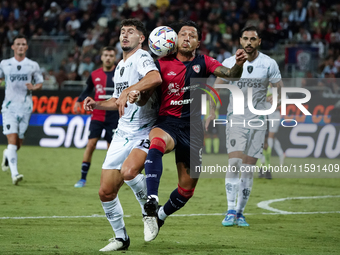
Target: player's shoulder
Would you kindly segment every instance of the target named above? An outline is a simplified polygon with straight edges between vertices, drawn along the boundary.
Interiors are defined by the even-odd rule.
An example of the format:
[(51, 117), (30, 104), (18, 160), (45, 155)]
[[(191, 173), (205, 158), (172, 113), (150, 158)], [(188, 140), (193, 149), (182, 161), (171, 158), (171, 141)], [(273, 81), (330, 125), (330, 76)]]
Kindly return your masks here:
[(269, 64), (276, 64), (276, 61), (274, 59), (267, 55), (261, 52), (259, 52), (259, 59), (260, 59), (265, 62)]
[(93, 75), (98, 75), (103, 73), (104, 72), (102, 67), (99, 68), (91, 72), (93, 73), (89, 74), (92, 76)]
[(134, 58), (142, 59), (145, 58), (152, 58), (149, 52), (142, 49), (139, 49), (133, 54)]
[(176, 53), (172, 54), (171, 54), (160, 58), (155, 61), (156, 63), (159, 62), (157, 63), (168, 64), (170, 62), (176, 61)]
[(222, 63), (223, 66), (235, 65), (233, 64), (236, 63), (236, 56), (234, 55), (230, 57), (225, 59)]
[(31, 64), (37, 66), (39, 66), (38, 62), (37, 62), (26, 57), (25, 60), (26, 63)]
[(0, 63), (2, 65), (7, 65), (12, 64), (14, 57), (7, 59), (3, 59)]

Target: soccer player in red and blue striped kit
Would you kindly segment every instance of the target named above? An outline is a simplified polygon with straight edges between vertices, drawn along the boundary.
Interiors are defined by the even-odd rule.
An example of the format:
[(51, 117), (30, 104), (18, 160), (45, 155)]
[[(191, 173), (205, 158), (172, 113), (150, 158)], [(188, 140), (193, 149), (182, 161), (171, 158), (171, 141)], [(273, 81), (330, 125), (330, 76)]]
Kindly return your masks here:
[[(95, 101), (101, 101), (106, 100), (112, 97), (114, 86), (113, 78), (115, 71), (115, 54), (114, 47), (108, 46), (102, 49), (101, 59), (103, 63), (102, 67), (95, 70), (91, 73), (86, 82), (86, 87), (79, 97), (74, 106), (74, 113), (80, 113), (81, 102), (95, 90)], [(113, 134), (113, 130), (117, 127), (119, 116), (118, 111), (109, 111), (94, 109), (91, 115), (91, 122), (90, 122), (88, 142), (83, 156), (83, 160), (81, 168), (81, 179), (73, 186), (77, 188), (81, 188), (85, 186), (86, 182), (86, 178), (90, 167), (92, 156), (98, 141), (101, 137), (102, 131), (105, 130), (105, 138), (109, 148)]]
[[(177, 53), (156, 60), (156, 65), (160, 71), (162, 79), (159, 116), (149, 136), (151, 142), (145, 165), (148, 200), (144, 207), (147, 215), (144, 219), (144, 241), (152, 241), (158, 235), (159, 229), (163, 224), (165, 219), (176, 211), (182, 208), (193, 195), (199, 177), (190, 175), (190, 171), (201, 164), (203, 141), (203, 128), (201, 120), (201, 108), (200, 99), (203, 92), (200, 88), (204, 86), (194, 82), (192, 78), (206, 78), (213, 74), (219, 77), (228, 78), (239, 78), (243, 70), (242, 66), (248, 57), (243, 49), (236, 52), (236, 64), (230, 69), (223, 66), (216, 60), (206, 55), (196, 55), (196, 49), (200, 46), (201, 30), (194, 21), (187, 21), (171, 26), (178, 34)], [(158, 194), (159, 184), (162, 173), (162, 156), (174, 149), (178, 174), (178, 186), (171, 194), (169, 199), (162, 207), (158, 207)], [(145, 91), (141, 88), (136, 94), (130, 93), (129, 98), (130, 103), (136, 101), (140, 91)]]

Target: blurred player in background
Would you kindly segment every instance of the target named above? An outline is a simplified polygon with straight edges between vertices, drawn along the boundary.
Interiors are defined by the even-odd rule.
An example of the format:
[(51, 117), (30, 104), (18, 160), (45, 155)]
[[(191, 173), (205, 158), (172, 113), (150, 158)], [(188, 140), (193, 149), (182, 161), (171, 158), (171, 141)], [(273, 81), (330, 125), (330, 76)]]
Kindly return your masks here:
[[(216, 60), (205, 55), (196, 55), (196, 49), (200, 46), (201, 30), (194, 21), (186, 21), (172, 27), (178, 34), (177, 53), (159, 59), (156, 64), (162, 76), (161, 94), (159, 116), (149, 135), (151, 143), (147, 158), (145, 162), (145, 168), (148, 197), (148, 201), (144, 206), (147, 216), (144, 222), (144, 241), (152, 241), (158, 235), (159, 229), (167, 217), (183, 207), (193, 195), (199, 176), (191, 176), (190, 169), (195, 171), (195, 166), (201, 166), (204, 133), (201, 118), (201, 97), (203, 90), (199, 89), (196, 83), (191, 83), (191, 78), (207, 78), (212, 74), (221, 77), (240, 77), (242, 72), (242, 66), (247, 56), (243, 50), (238, 50), (236, 54), (236, 64), (231, 68), (224, 67)], [(165, 205), (159, 208), (158, 203), (158, 194), (159, 184), (162, 173), (162, 158), (164, 154), (171, 152), (174, 148), (178, 175), (178, 186), (171, 194)], [(130, 102), (134, 101), (132, 97)]]
[[(213, 122), (210, 122), (210, 123), (207, 130), (204, 135), (205, 152), (210, 155), (213, 151), (214, 154), (219, 154), (220, 140), (218, 136), (218, 129), (216, 125), (214, 128)], [(215, 112), (216, 119), (219, 115), (219, 109), (220, 105), (218, 101)], [(210, 114), (209, 113), (210, 108), (208, 108), (207, 111), (206, 115), (204, 116), (206, 120)]]
[(8, 148), (3, 151), (2, 170), (5, 171), (10, 167), (13, 185), (17, 185), (23, 178), (23, 175), (18, 173), (17, 164), (17, 152), (23, 144), (24, 135), (28, 127), (33, 107), (32, 98), (32, 91), (42, 89), (43, 77), (38, 63), (25, 57), (28, 47), (26, 36), (19, 35), (14, 38), (11, 48), (14, 52), (14, 57), (1, 61), (0, 66), (0, 78), (5, 80), (5, 98), (2, 105), (3, 129), (3, 134), (7, 136)]
[[(97, 101), (102, 101), (111, 98), (114, 88), (114, 83), (113, 79), (115, 70), (114, 60), (115, 62), (115, 54), (114, 47), (108, 46), (102, 49), (101, 59), (103, 66), (91, 73), (86, 82), (87, 85), (85, 89), (80, 95), (74, 106), (74, 113), (80, 113), (81, 102), (95, 90), (95, 94), (94, 99)], [(88, 142), (83, 156), (83, 160), (81, 168), (81, 179), (73, 187), (79, 188), (84, 187), (86, 183), (86, 178), (90, 167), (92, 156), (98, 141), (101, 137), (102, 131), (105, 130), (105, 139), (109, 147), (112, 139), (113, 133), (117, 126), (119, 116), (117, 111), (107, 111), (95, 109), (92, 113), (90, 122)]]
[(145, 175), (141, 174), (150, 144), (149, 139), (149, 132), (155, 121), (157, 116), (158, 104), (155, 94), (147, 101), (143, 107), (127, 102), (128, 94), (135, 89), (145, 85), (152, 87), (158, 86), (161, 82), (161, 78), (158, 70), (152, 58), (148, 52), (141, 49), (143, 41), (145, 40), (146, 30), (143, 24), (139, 20), (133, 19), (129, 19), (121, 21), (120, 41), (123, 51), (123, 58), (117, 65), (114, 77), (115, 89), (112, 98), (106, 101), (101, 101), (97, 102), (87, 96), (84, 102), (85, 110), (101, 109), (102, 110), (119, 110), (120, 116), (119, 122), (102, 167), (101, 181), (99, 193), (103, 208), (107, 218), (110, 223), (115, 234), (115, 238), (109, 239), (110, 243), (99, 251), (107, 251), (124, 250), (128, 248), (130, 244), (130, 239), (127, 234), (123, 217), (123, 210), (117, 194), (124, 181), (133, 191), (142, 208), (142, 214), (146, 214), (143, 207), (147, 197), (146, 190)]
[[(281, 144), (279, 140), (275, 137), (275, 135), (278, 131), (280, 126), (280, 121), (273, 121), (275, 122), (269, 124), (268, 127), (268, 131), (266, 134), (265, 142), (264, 143), (263, 154), (262, 158), (260, 158), (258, 162), (261, 160), (262, 164), (264, 164), (267, 166), (267, 170), (264, 174), (262, 171), (259, 174), (259, 178), (273, 179), (272, 178), (272, 174), (269, 170), (268, 167), (270, 163), (271, 158), (272, 148), (274, 148), (276, 152), (279, 157), (280, 162), (280, 166), (284, 164), (285, 154), (281, 146)], [(267, 109), (271, 108), (272, 104), (272, 88), (271, 83), (268, 87), (267, 95), (266, 100), (266, 105)], [(268, 114), (268, 119), (282, 120), (281, 119), (280, 106), (278, 106), (275, 111), (275, 112), (269, 115)]]
[[(222, 222), (222, 226), (231, 226), (235, 225), (242, 226), (249, 226), (243, 215), (244, 210), (250, 195), (253, 183), (254, 167), (258, 158), (262, 155), (267, 124), (266, 117), (253, 114), (249, 109), (248, 102), (248, 88), (252, 88), (252, 103), (254, 108), (258, 110), (267, 110), (265, 104), (266, 100), (267, 88), (270, 82), (278, 88), (282, 87), (281, 75), (277, 63), (271, 58), (257, 50), (262, 42), (256, 27), (252, 26), (243, 29), (241, 32), (240, 44), (247, 54), (248, 58), (244, 65), (242, 76), (240, 81), (230, 83), (239, 87), (242, 91), (244, 96), (245, 110), (244, 115), (237, 115), (233, 114), (233, 98), (231, 94), (227, 115), (227, 121), (226, 143), (229, 159), (229, 166), (237, 170), (226, 172), (225, 185), (228, 204), (228, 212), (225, 218)], [(235, 55), (223, 61), (223, 66), (230, 67), (235, 64)], [(211, 113), (214, 114), (215, 104), (211, 103)], [(217, 79), (216, 83), (226, 83), (221, 79)], [(241, 177), (239, 179), (239, 172), (242, 168)], [(215, 115), (211, 115), (210, 119), (215, 119)], [(252, 126), (248, 125), (249, 120)]]

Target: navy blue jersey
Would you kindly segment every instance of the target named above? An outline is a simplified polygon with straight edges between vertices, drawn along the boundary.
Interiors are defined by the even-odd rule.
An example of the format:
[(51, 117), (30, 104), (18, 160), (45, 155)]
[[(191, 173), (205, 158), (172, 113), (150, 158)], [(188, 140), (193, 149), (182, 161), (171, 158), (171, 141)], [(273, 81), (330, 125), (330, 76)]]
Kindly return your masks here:
[(199, 119), (201, 115), (201, 95), (205, 91), (202, 89), (207, 89), (204, 82), (198, 82), (193, 79), (210, 77), (218, 66), (223, 66), (217, 60), (205, 55), (197, 55), (192, 61), (182, 62), (176, 58), (176, 55), (170, 55), (156, 61), (156, 65), (160, 71), (163, 81), (161, 85), (161, 104), (159, 112), (159, 116), (173, 116), (182, 119), (188, 119), (192, 117)]

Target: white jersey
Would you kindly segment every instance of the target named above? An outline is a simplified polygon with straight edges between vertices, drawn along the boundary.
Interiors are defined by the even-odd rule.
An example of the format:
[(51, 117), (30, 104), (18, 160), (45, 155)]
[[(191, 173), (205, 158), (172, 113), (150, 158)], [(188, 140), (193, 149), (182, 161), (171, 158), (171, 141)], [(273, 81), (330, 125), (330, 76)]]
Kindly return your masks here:
[[(259, 52), (258, 57), (251, 62), (246, 61), (243, 66), (243, 72), (239, 81), (230, 82), (230, 83), (238, 87), (242, 90), (244, 97), (244, 105), (245, 103), (244, 115), (233, 115), (233, 98), (231, 94), (227, 113), (229, 124), (232, 119), (232, 123), (243, 123), (245, 119), (245, 127), (265, 130), (267, 122), (265, 120), (266, 116), (261, 116), (251, 113), (248, 106), (248, 87), (252, 88), (252, 97), (253, 107), (258, 110), (266, 110), (266, 99), (267, 89), (269, 82), (276, 83), (281, 80), (281, 75), (276, 61), (263, 53)], [(221, 63), (228, 68), (232, 68), (236, 62), (235, 56), (233, 56), (225, 60)], [(249, 120), (251, 120), (251, 126), (247, 125)], [(233, 125), (233, 127), (238, 126), (241, 124)], [(261, 120), (265, 123), (261, 126), (262, 123)], [(261, 127), (250, 127), (252, 126), (259, 126)]]
[[(150, 54), (146, 50), (139, 49), (125, 61), (121, 59), (116, 68), (114, 78), (115, 87), (113, 97), (118, 98), (123, 90), (135, 84), (139, 81), (149, 72), (153, 70), (159, 71), (158, 70)], [(140, 107), (135, 104), (131, 104), (127, 102), (128, 107), (124, 109), (124, 115), (119, 120), (118, 129), (125, 131), (126, 133), (133, 134), (137, 131), (145, 132), (149, 132), (157, 117), (158, 103), (154, 94), (144, 106)]]
[(1, 61), (0, 66), (0, 78), (5, 78), (5, 98), (2, 105), (2, 111), (7, 111), (27, 113), (31, 113), (33, 108), (32, 101), (32, 92), (27, 89), (26, 83), (32, 83), (33, 80), (35, 84), (43, 83), (43, 77), (40, 70), (38, 63), (27, 58), (19, 62), (13, 56), (12, 58)]

